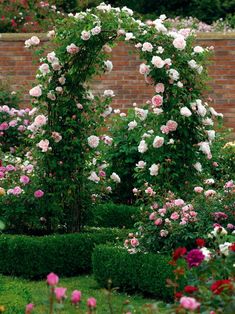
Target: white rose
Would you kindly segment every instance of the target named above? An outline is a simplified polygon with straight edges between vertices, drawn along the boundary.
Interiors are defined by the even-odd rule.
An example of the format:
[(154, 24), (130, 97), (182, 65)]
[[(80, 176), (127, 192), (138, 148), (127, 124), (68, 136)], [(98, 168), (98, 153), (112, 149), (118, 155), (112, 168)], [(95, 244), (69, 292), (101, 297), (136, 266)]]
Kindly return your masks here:
[(99, 137), (92, 135), (87, 139), (88, 141), (88, 145), (92, 148), (96, 148), (99, 144)]
[(195, 53), (201, 53), (205, 50), (200, 46), (195, 46), (193, 50), (194, 50)]
[(128, 131), (132, 130), (133, 129), (137, 126), (137, 122), (134, 120), (135, 121), (131, 121), (128, 125)]
[(163, 67), (165, 64), (164, 60), (163, 60), (158, 56), (153, 56), (151, 62), (154, 66), (155, 67), (159, 68), (163, 68)]
[(205, 248), (207, 247), (204, 247), (200, 248), (200, 250), (203, 254), (205, 258), (203, 259), (207, 262), (211, 259), (212, 255), (212, 254), (209, 249)]
[(144, 141), (146, 140), (141, 140), (139, 146), (138, 147), (138, 151), (141, 153), (143, 153), (147, 151), (148, 150), (148, 146), (146, 142)]
[(93, 170), (90, 174), (90, 177), (89, 175), (88, 180), (93, 181), (93, 182), (97, 183), (101, 180), (100, 179), (94, 171)]
[(223, 243), (225, 244), (220, 244), (219, 247), (220, 251), (223, 255), (228, 256), (229, 254), (229, 248), (231, 245), (231, 243), (227, 242)]
[(158, 174), (159, 169), (159, 165), (155, 164), (153, 164), (149, 169), (151, 177), (152, 176), (157, 176)]
[(185, 107), (183, 107), (180, 109), (180, 113), (182, 116), (189, 117), (193, 114), (192, 113), (189, 108)]
[(105, 61), (104, 62), (105, 66), (108, 72), (111, 72), (113, 68), (113, 63), (109, 60)]
[(114, 182), (119, 183), (121, 182), (121, 180), (119, 176), (114, 172), (113, 172), (110, 177)]

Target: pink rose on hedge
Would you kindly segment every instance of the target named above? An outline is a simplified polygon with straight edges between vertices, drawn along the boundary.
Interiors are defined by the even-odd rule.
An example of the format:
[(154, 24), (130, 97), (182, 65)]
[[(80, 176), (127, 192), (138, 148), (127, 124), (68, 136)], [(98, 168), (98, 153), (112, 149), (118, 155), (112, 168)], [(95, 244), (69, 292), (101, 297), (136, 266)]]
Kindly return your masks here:
[(52, 132), (52, 137), (56, 143), (60, 142), (62, 139), (62, 135), (61, 137), (60, 133), (56, 132)]
[(55, 292), (56, 299), (59, 301), (61, 301), (64, 297), (65, 299), (65, 294), (67, 290), (67, 288), (60, 287), (56, 287), (58, 288), (55, 288), (54, 292)]
[(171, 131), (169, 129), (166, 125), (162, 125), (160, 128), (160, 129), (163, 134), (167, 134)]
[(79, 47), (78, 47), (74, 44), (73, 43), (69, 45), (66, 47), (67, 52), (71, 54), (75, 54), (79, 52)]
[(34, 192), (34, 196), (37, 198), (39, 198), (43, 197), (44, 193), (42, 190), (38, 190)]
[(85, 41), (89, 40), (91, 35), (92, 34), (88, 31), (82, 31), (81, 35), (81, 39)]
[(166, 124), (166, 126), (169, 130), (170, 131), (176, 131), (177, 127), (178, 127), (178, 123), (177, 122), (173, 120), (169, 120)]
[(4, 122), (0, 124), (0, 131), (3, 131), (8, 129), (9, 127), (8, 123), (6, 122)]
[(200, 303), (196, 301), (196, 299), (195, 298), (183, 296), (182, 298), (181, 296), (180, 302), (181, 306), (186, 309), (189, 310), (193, 311), (197, 309), (200, 305)]
[(171, 214), (170, 218), (173, 220), (178, 220), (179, 218), (179, 214), (176, 212), (175, 212)]
[(76, 304), (80, 302), (81, 300), (81, 295), (82, 295), (81, 291), (75, 290), (72, 292), (71, 299), (72, 304)]
[(156, 214), (157, 213), (153, 212), (149, 215), (149, 220), (155, 220), (156, 216)]
[(143, 51), (146, 52), (144, 51), (148, 52), (152, 52), (153, 48), (152, 44), (148, 42), (145, 42), (142, 47), (142, 51)]
[(159, 136), (156, 136), (153, 142), (153, 147), (156, 148), (160, 148), (164, 143), (164, 138)]
[(154, 66), (155, 67), (159, 68), (163, 68), (163, 67), (165, 64), (164, 60), (160, 59), (162, 58), (158, 56), (153, 56), (151, 62)]
[(141, 64), (140, 65), (140, 66), (139, 70), (140, 74), (144, 75), (148, 75), (150, 71), (150, 70), (149, 66), (143, 63)]
[(43, 152), (47, 152), (49, 148), (49, 142), (46, 138), (46, 140), (42, 140), (35, 146), (38, 146), (42, 151)]
[(31, 89), (30, 90), (29, 92), (30, 96), (35, 97), (40, 97), (42, 95), (42, 91), (40, 86), (38, 85), (36, 86)]
[(34, 123), (35, 125), (39, 127), (45, 125), (47, 121), (47, 117), (43, 115), (39, 115), (35, 118)]
[(202, 193), (203, 189), (202, 187), (195, 187), (194, 190), (194, 192), (198, 193)]
[(173, 45), (176, 49), (183, 50), (186, 46), (186, 42), (183, 36), (178, 36), (178, 37), (174, 39), (173, 44)]
[(91, 297), (89, 298), (88, 298), (87, 302), (87, 306), (91, 308), (95, 308), (97, 304), (96, 299), (92, 297)]
[(174, 202), (175, 206), (182, 206), (186, 203), (181, 199), (176, 199)]
[(28, 184), (30, 182), (30, 178), (28, 176), (24, 175), (23, 174), (20, 178), (20, 182), (24, 184)]
[(162, 106), (163, 101), (163, 97), (159, 95), (155, 95), (152, 99), (152, 103), (155, 107), (159, 107)]
[(12, 190), (12, 194), (15, 195), (19, 195), (24, 191), (18, 186), (14, 187), (14, 189)]
[(157, 218), (154, 223), (157, 227), (158, 226), (162, 224), (162, 218)]
[(51, 273), (47, 275), (47, 284), (51, 286), (54, 286), (58, 284), (59, 280), (59, 278), (55, 273), (51, 272)]
[(155, 87), (156, 94), (157, 93), (164, 93), (165, 88), (163, 83), (158, 83)]
[(32, 313), (32, 312), (34, 308), (35, 307), (33, 303), (29, 303), (28, 305), (27, 303), (25, 310), (25, 314), (29, 314)]
[(139, 245), (139, 243), (138, 239), (136, 239), (135, 237), (131, 239), (130, 242), (133, 247), (135, 247)]

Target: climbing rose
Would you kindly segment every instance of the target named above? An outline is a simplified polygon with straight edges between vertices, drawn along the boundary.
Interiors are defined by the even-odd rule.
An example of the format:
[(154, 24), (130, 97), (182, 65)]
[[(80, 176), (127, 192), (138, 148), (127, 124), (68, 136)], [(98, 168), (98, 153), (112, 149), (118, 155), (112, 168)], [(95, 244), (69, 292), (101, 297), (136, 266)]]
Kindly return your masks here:
[(162, 58), (158, 56), (153, 56), (151, 62), (151, 63), (155, 66), (153, 67), (162, 68), (165, 64), (164, 60), (160, 59)]
[(189, 286), (185, 286), (184, 289), (184, 291), (187, 293), (192, 293), (199, 290), (198, 289), (197, 287), (188, 285)]
[(163, 101), (163, 97), (159, 95), (155, 95), (152, 99), (152, 104), (156, 107), (160, 107), (162, 105)]
[(157, 93), (163, 93), (165, 89), (164, 84), (160, 83), (158, 83), (155, 87), (156, 94)]
[(186, 42), (183, 36), (178, 36), (178, 37), (174, 39), (173, 44), (175, 48), (181, 50), (185, 49), (186, 45)]
[(40, 97), (42, 95), (42, 91), (40, 86), (38, 85), (36, 86), (31, 89), (30, 90), (29, 92), (30, 96), (35, 97)]
[(140, 74), (144, 75), (148, 75), (150, 71), (150, 70), (149, 66), (143, 63), (140, 65), (140, 66), (139, 70)]
[(148, 42), (145, 42), (142, 47), (142, 51), (152, 52), (153, 48), (152, 44)]
[(119, 176), (114, 172), (113, 172), (110, 177), (114, 182), (119, 183), (121, 182), (121, 180)]
[(49, 148), (49, 142), (46, 138), (46, 140), (41, 140), (36, 146), (40, 148), (42, 151), (43, 152), (47, 152)]
[(180, 113), (182, 116), (189, 117), (192, 115), (192, 112), (190, 111), (191, 110), (186, 107), (182, 107), (180, 110)]
[(71, 54), (75, 54), (79, 52), (79, 47), (78, 47), (74, 44), (73, 43), (69, 45), (66, 47), (67, 52)]
[(176, 131), (176, 130), (178, 126), (177, 122), (173, 120), (168, 120), (167, 124), (166, 122), (166, 127), (167, 127), (169, 131)]
[(82, 31), (81, 35), (81, 39), (85, 41), (89, 40), (91, 35), (89, 31)]
[(156, 136), (153, 142), (153, 146), (154, 148), (158, 148), (162, 146), (164, 143), (164, 138), (162, 137)]

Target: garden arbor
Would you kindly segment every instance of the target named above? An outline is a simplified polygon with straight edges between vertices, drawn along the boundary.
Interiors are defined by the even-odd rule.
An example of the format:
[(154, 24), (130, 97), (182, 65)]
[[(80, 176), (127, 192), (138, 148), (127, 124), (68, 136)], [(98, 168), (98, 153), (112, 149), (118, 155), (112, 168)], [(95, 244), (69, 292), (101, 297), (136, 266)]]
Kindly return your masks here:
[[(140, 72), (148, 83), (153, 85), (153, 98), (142, 108), (135, 108), (135, 121), (140, 127), (138, 132), (139, 144), (136, 148), (146, 166), (141, 175), (142, 181), (147, 181), (154, 185), (162, 184), (167, 177), (168, 183), (167, 188), (180, 180), (184, 180), (190, 171), (193, 180), (200, 168), (204, 157), (211, 158), (210, 146), (212, 134), (212, 114), (208, 106), (203, 104), (201, 95), (206, 75), (204, 68), (205, 58), (209, 52), (200, 47), (192, 47), (193, 37), (188, 30), (173, 32), (167, 30), (163, 16), (151, 23), (147, 24), (133, 18), (133, 12), (127, 8), (113, 8), (109, 5), (101, 4), (97, 8), (66, 17), (57, 21), (54, 30), (49, 32), (55, 49), (44, 57), (38, 71), (38, 85), (30, 90), (35, 109), (34, 120), (30, 127), (34, 148), (33, 153), (37, 161), (38, 178), (45, 193), (41, 206), (49, 228), (53, 229), (53, 224), (64, 221), (69, 231), (80, 231), (83, 215), (90, 202), (90, 185), (92, 181), (99, 185), (101, 180), (100, 164), (96, 161), (100, 145), (111, 143), (99, 134), (106, 118), (111, 112), (110, 104), (114, 95), (113, 91), (107, 89), (103, 95), (93, 95), (89, 88), (89, 83), (93, 77), (107, 71), (112, 71), (112, 62), (108, 60), (112, 48), (119, 40), (131, 44), (144, 62), (140, 66)], [(149, 136), (144, 136), (144, 127), (149, 132)], [(128, 132), (135, 128), (132, 126)]]

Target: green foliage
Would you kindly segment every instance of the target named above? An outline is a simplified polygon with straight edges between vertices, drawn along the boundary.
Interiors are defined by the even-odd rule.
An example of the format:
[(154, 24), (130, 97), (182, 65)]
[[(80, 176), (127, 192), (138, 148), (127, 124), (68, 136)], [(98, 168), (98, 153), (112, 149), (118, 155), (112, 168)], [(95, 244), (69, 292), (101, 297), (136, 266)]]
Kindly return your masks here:
[(108, 242), (112, 243), (116, 241), (116, 238), (123, 239), (123, 233), (116, 230), (109, 229), (98, 232), (77, 234), (55, 235), (40, 237), (33, 237), (13, 235), (8, 235), (4, 234), (0, 235), (0, 249), (1, 253), (0, 260), (0, 273), (10, 275), (19, 276), (27, 278), (40, 278), (44, 277), (53, 270), (54, 272), (59, 274), (62, 276), (72, 276), (84, 273), (89, 273), (91, 270), (91, 256), (95, 245)]
[(134, 224), (139, 220), (140, 216), (140, 211), (138, 207), (119, 204), (115, 204), (110, 202), (108, 203), (93, 205), (89, 215), (86, 222), (86, 225), (97, 227), (108, 227), (112, 228), (114, 227), (121, 228), (125, 227), (126, 228), (133, 228)]
[(95, 278), (102, 287), (107, 286), (108, 280), (111, 279), (113, 287), (118, 287), (125, 291), (138, 291), (145, 294), (153, 296), (158, 299), (168, 302), (172, 300), (172, 290), (165, 287), (167, 278), (172, 279), (173, 275), (172, 271), (173, 267), (167, 263), (170, 261), (170, 256), (161, 254), (130, 254), (125, 250), (126, 249), (101, 245), (95, 248), (93, 255), (93, 270)]

